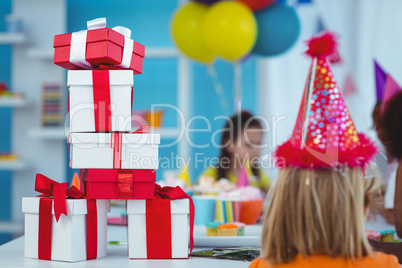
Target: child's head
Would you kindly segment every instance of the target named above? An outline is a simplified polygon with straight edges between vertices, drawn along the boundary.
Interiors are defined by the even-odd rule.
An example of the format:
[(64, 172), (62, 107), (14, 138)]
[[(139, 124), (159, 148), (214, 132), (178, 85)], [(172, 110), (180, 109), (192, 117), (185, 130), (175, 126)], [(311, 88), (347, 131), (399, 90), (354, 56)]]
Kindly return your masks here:
[(296, 255), (300, 254), (304, 257), (317, 254), (332, 257), (355, 258), (369, 255), (371, 249), (366, 237), (364, 228), (365, 216), (365, 205), (369, 196), (377, 185), (377, 178), (368, 180), (364, 178), (361, 168), (346, 168), (342, 170), (324, 169), (301, 169), (290, 166), (280, 170), (270, 204), (264, 222), (262, 242), (262, 252), (266, 260), (272, 264), (288, 263), (294, 259)]
[(220, 160), (218, 170), (220, 177), (226, 177), (226, 172), (230, 165), (231, 166), (235, 164), (243, 164), (245, 159), (247, 158), (251, 161), (260, 156), (260, 149), (257, 147), (261, 144), (263, 136), (262, 127), (260, 121), (248, 112), (244, 111), (231, 117), (226, 123), (222, 132)]
[(376, 128), (379, 138), (386, 149), (388, 155), (392, 157), (397, 159), (402, 160), (402, 141), (401, 137), (402, 133), (402, 92), (392, 97), (385, 105), (384, 113), (377, 118)]

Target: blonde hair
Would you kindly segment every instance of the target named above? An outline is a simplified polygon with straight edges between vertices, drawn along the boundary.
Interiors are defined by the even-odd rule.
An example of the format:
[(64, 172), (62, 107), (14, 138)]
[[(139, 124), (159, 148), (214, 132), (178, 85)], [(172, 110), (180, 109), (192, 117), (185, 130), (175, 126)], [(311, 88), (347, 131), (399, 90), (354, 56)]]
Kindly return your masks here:
[(364, 209), (366, 201), (379, 184), (378, 176), (366, 183), (361, 168), (347, 168), (340, 170), (320, 169), (316, 170), (310, 169), (300, 169), (293, 167), (288, 167), (280, 170), (264, 222), (262, 238), (262, 251), (264, 259), (271, 264), (277, 264), (288, 263), (295, 259), (296, 255), (300, 254), (304, 257), (317, 254), (331, 257), (358, 258), (371, 254), (371, 248), (366, 237), (364, 225), (365, 221)]

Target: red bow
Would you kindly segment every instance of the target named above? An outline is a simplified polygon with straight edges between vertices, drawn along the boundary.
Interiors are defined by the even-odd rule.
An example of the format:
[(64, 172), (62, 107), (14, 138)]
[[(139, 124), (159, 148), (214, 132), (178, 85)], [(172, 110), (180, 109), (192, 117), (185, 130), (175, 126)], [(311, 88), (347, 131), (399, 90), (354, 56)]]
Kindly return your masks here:
[(54, 204), (54, 211), (57, 222), (62, 214), (67, 215), (66, 200), (65, 202), (66, 197), (78, 199), (84, 197), (83, 193), (74, 186), (67, 190), (68, 186), (68, 183), (58, 183), (43, 175), (38, 173), (37, 175), (36, 173), (35, 191), (43, 194), (38, 196), (43, 197), (49, 197), (53, 196)]
[(181, 188), (177, 186), (175, 187), (171, 187), (167, 186), (162, 188), (160, 185), (156, 184), (155, 185), (155, 198), (168, 199), (173, 200), (187, 198), (191, 199)]
[[(147, 252), (148, 258), (154, 259), (155, 258), (171, 258), (171, 240), (170, 203), (166, 204), (158, 202), (153, 202), (151, 200), (147, 200), (146, 210), (147, 210)], [(174, 200), (188, 198), (190, 203), (190, 255), (192, 251), (194, 243), (193, 237), (194, 219), (194, 205), (191, 197), (184, 192), (180, 187), (162, 187), (159, 185), (155, 184), (155, 198), (152, 200), (162, 199)], [(159, 213), (153, 213), (149, 215), (151, 211)], [(164, 234), (166, 237), (161, 238)]]

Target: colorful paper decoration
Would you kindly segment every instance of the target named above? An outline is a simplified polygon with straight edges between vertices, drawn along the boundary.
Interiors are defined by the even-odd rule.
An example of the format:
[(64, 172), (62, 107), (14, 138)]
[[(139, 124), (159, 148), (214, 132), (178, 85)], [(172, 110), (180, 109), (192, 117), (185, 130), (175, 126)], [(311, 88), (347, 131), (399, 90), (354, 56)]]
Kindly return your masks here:
[(398, 84), (390, 74), (388, 74), (386, 78), (385, 86), (384, 89), (384, 93), (382, 102), (381, 107), (381, 114), (383, 114), (387, 103), (391, 98), (399, 92), (401, 92), (402, 90), (401, 86)]
[(246, 164), (244, 164), (239, 174), (237, 182), (237, 187), (244, 187), (250, 185), (248, 178), (246, 166)]
[(181, 170), (179, 175), (179, 179), (185, 182), (187, 187), (191, 187), (191, 180), (188, 170), (188, 166), (186, 165), (184, 165)]
[(376, 95), (377, 101), (382, 100), (384, 96), (384, 92), (385, 88), (387, 74), (386, 73), (378, 63), (375, 59), (374, 62), (375, 75), (376, 91)]

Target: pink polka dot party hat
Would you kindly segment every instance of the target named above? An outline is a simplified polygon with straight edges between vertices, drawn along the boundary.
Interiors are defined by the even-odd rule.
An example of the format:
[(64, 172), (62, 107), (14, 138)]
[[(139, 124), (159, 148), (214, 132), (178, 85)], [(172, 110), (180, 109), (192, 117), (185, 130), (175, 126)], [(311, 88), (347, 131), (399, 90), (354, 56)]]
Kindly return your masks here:
[(276, 149), (277, 167), (283, 167), (292, 166), (306, 168), (319, 168), (324, 167), (333, 168), (346, 166), (351, 167), (364, 167), (373, 157), (376, 152), (376, 148), (370, 139), (363, 134), (357, 132), (327, 59), (337, 53), (337, 42), (334, 34), (328, 32), (307, 41), (308, 50), (304, 53), (312, 58), (312, 62), (309, 71), (296, 123), (291, 138)]

